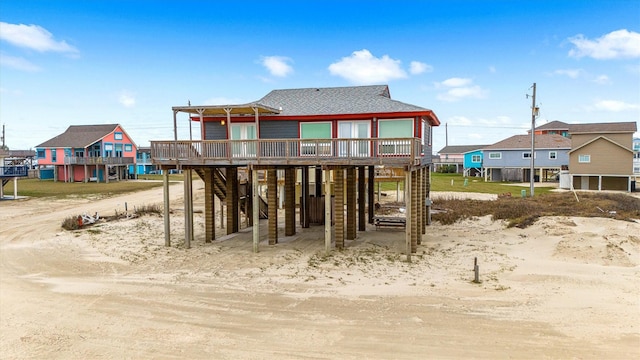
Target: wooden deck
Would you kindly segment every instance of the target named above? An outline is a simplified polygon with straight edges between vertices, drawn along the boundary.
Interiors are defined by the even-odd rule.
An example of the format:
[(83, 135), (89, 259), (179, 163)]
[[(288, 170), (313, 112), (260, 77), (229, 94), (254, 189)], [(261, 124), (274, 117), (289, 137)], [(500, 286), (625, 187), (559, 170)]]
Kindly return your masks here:
[(247, 140), (161, 141), (151, 141), (151, 157), (154, 164), (168, 167), (183, 166), (235, 166), (258, 165), (349, 165), (364, 166), (371, 165), (410, 166), (419, 165), (422, 158), (422, 147), (420, 138), (367, 138), (365, 139), (269, 139)]

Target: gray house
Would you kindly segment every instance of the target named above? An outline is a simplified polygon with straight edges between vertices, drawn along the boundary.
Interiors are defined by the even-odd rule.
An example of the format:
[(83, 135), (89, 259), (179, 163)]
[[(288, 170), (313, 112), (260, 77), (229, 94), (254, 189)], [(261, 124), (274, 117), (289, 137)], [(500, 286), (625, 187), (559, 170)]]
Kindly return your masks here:
[[(526, 181), (530, 179), (531, 163), (531, 135), (516, 135), (483, 148), (483, 167), (485, 171), (485, 181)], [(555, 179), (561, 169), (568, 169), (569, 159), (569, 152), (571, 148), (571, 140), (558, 134), (544, 134), (535, 136), (534, 166), (535, 178), (539, 180)]]

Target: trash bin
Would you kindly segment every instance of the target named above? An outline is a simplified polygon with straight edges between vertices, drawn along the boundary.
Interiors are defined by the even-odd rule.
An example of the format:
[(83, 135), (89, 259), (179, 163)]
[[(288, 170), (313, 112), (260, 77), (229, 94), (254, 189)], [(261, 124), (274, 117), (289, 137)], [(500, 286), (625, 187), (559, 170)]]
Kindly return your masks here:
[(526, 190), (521, 190), (521, 197), (524, 198), (528, 195), (525, 194), (527, 194)]

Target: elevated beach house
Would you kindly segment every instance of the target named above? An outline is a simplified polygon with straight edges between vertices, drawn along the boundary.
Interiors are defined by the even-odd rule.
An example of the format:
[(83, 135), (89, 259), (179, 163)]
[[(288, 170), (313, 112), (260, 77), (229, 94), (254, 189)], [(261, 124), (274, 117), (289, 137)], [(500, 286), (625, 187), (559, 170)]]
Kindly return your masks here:
[[(243, 212), (249, 224), (257, 224), (260, 218), (268, 218), (268, 243), (276, 244), (278, 239), (277, 197), (284, 195), (284, 236), (290, 236), (296, 233), (296, 207), (299, 202), (299, 222), (302, 228), (308, 227), (319, 211), (325, 226), (325, 246), (328, 251), (332, 246), (343, 247), (344, 241), (356, 239), (357, 231), (365, 231), (366, 224), (374, 221), (373, 185), (376, 167), (400, 169), (405, 175), (407, 207), (405, 231), (409, 257), (425, 231), (431, 145), (432, 127), (441, 124), (432, 110), (391, 99), (388, 85), (273, 90), (260, 100), (246, 104), (206, 106), (174, 106), (174, 129), (178, 113), (188, 113), (191, 121), (200, 123), (200, 140), (177, 139), (177, 130), (172, 140), (151, 141), (152, 162), (164, 170), (178, 167), (183, 170), (194, 170), (205, 182), (205, 242), (215, 238), (214, 196), (218, 196), (226, 205), (226, 232), (231, 233), (239, 231), (239, 218)], [(192, 172), (185, 171), (185, 242), (188, 247), (193, 237)], [(165, 170), (165, 240), (169, 244), (168, 193), (168, 176)], [(266, 179), (266, 204), (258, 194), (259, 179)], [(253, 226), (253, 245), (256, 252), (261, 238), (258, 226)], [(297, 196), (295, 183), (300, 183), (301, 193)], [(278, 191), (279, 181), (282, 177), (283, 191)], [(333, 227), (329, 221), (333, 208)]]
[(633, 134), (637, 131), (637, 122), (612, 122), (610, 123), (572, 124), (569, 131), (571, 139), (570, 163), (569, 170), (573, 189), (592, 190), (614, 190), (631, 191), (634, 166)]
[[(515, 135), (483, 148), (483, 158), (485, 174), (485, 181), (529, 181), (531, 169), (531, 135)], [(561, 135), (555, 134), (542, 134), (535, 136), (534, 149), (534, 178), (538, 181), (556, 177), (562, 169), (567, 169), (569, 162), (569, 152), (571, 148), (571, 140)]]
[(41, 179), (54, 179), (54, 181), (77, 182), (85, 182), (92, 181), (105, 182), (126, 178), (128, 165), (135, 164), (137, 147), (133, 141), (121, 126), (117, 124), (103, 124), (101, 125), (73, 125), (68, 127), (66, 131), (36, 146), (36, 155)]

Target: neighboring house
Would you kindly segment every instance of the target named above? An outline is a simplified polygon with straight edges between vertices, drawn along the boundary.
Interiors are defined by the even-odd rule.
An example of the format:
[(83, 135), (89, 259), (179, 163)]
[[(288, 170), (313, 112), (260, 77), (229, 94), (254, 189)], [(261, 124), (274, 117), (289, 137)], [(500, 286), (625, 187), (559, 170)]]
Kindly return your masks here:
[(571, 143), (569, 170), (572, 185), (574, 189), (591, 190), (614, 190), (631, 191), (634, 161), (633, 135), (637, 130), (637, 122), (615, 122), (611, 123), (572, 124), (570, 129)]
[(464, 170), (463, 172), (464, 176), (475, 176), (479, 177), (483, 176), (484, 172), (483, 167), (483, 148), (488, 145), (475, 145), (474, 147), (475, 149), (464, 152)]
[(151, 147), (138, 147), (137, 150), (136, 164), (129, 165), (128, 170), (130, 176), (135, 173), (136, 174), (141, 175), (153, 173), (157, 172), (156, 166), (152, 164), (151, 153)]
[[(572, 125), (573, 124), (569, 124), (559, 121), (553, 121), (539, 126), (534, 129), (536, 135), (551, 134), (557, 134), (565, 137), (569, 137), (569, 131)], [(530, 134), (530, 130), (527, 132)]]
[[(633, 161), (633, 172), (636, 176), (640, 176), (640, 138), (634, 138), (633, 141), (634, 160)], [(635, 184), (638, 185), (640, 184)]]
[[(239, 231), (239, 212), (245, 212), (249, 224), (257, 222), (263, 208), (257, 208), (258, 195), (250, 190), (258, 187), (258, 177), (266, 178), (268, 233), (269, 244), (278, 243), (278, 173), (284, 174), (284, 235), (290, 236), (296, 233), (296, 202), (300, 201), (299, 214), (302, 227), (308, 227), (310, 215), (319, 211), (325, 224), (325, 246), (343, 248), (345, 239), (355, 239), (357, 231), (365, 231), (367, 221), (374, 224), (374, 181), (376, 169), (381, 167), (399, 169), (404, 175), (407, 207), (406, 222), (407, 236), (411, 237), (409, 257), (425, 232), (429, 174), (432, 150), (432, 127), (441, 124), (432, 110), (391, 99), (388, 85), (273, 90), (261, 99), (248, 104), (226, 105), (173, 106), (174, 126), (179, 112), (190, 114), (192, 120), (200, 123), (200, 140), (181, 140), (151, 141), (152, 161), (164, 170), (173, 168), (192, 169), (205, 181), (205, 214), (213, 214), (214, 194), (226, 203), (226, 230), (228, 234)], [(193, 236), (192, 219), (191, 171), (185, 171), (185, 243), (188, 247)], [(211, 215), (205, 223), (205, 242), (215, 239), (215, 217)], [(331, 228), (331, 221), (324, 221), (329, 207), (333, 207), (335, 225)], [(260, 240), (259, 227), (253, 226), (254, 252)], [(254, 185), (245, 187), (239, 180), (240, 173), (248, 174), (248, 183)], [(296, 180), (301, 182), (299, 198), (295, 186)], [(165, 230), (169, 226), (168, 213), (165, 213)], [(170, 231), (165, 231), (165, 242), (169, 243)]]
[(0, 147), (0, 199), (5, 199), (4, 186), (13, 179), (13, 193), (14, 191), (13, 199), (17, 198), (18, 181), (17, 180), (28, 176), (31, 162), (34, 152), (30, 150), (7, 150)]
[(105, 124), (103, 125), (77, 125), (71, 126), (63, 133), (40, 144), (36, 148), (36, 153), (41, 179), (54, 179), (54, 181), (77, 182), (97, 181), (102, 182), (126, 178), (129, 165), (136, 162), (137, 147), (133, 141), (119, 124)]
[[(466, 173), (465, 158), (465, 153), (479, 149), (485, 145), (447, 145), (437, 153), (439, 160), (434, 162), (434, 171), (438, 172), (445, 166), (455, 167), (455, 173)], [(469, 163), (469, 165), (475, 165), (470, 163)]]
[[(531, 166), (531, 135), (516, 135), (483, 148), (483, 166), (486, 181), (515, 181), (528, 182), (530, 178)], [(566, 168), (569, 163), (569, 152), (571, 148), (571, 140), (558, 134), (545, 134), (535, 136), (534, 156), (534, 175), (535, 181), (555, 179), (561, 170)]]

